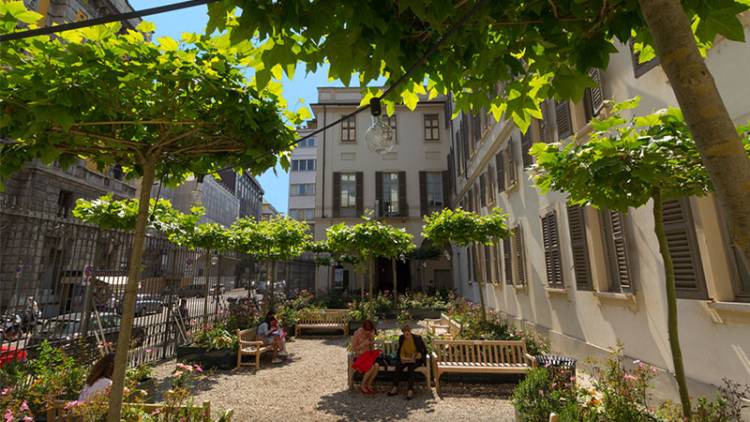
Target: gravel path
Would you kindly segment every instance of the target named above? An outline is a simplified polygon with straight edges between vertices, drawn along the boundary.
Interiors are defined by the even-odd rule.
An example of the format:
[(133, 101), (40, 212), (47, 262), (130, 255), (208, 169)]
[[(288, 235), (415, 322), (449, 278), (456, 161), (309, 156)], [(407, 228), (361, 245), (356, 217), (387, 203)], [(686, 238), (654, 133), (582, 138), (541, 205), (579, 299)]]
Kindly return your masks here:
[[(270, 355), (262, 361), (260, 370), (256, 372), (254, 367), (244, 367), (237, 371), (215, 371), (210, 373), (196, 386), (194, 399), (197, 404), (208, 399), (215, 412), (226, 409), (234, 409), (234, 421), (396, 421), (400, 420), (419, 421), (514, 421), (514, 411), (508, 398), (515, 383), (505, 379), (504, 384), (478, 384), (464, 385), (444, 375), (442, 400), (435, 395), (434, 390), (426, 391), (423, 383), (417, 388), (414, 400), (406, 401), (402, 396), (388, 397), (384, 394), (390, 386), (387, 378), (379, 379), (376, 385), (380, 392), (375, 396), (363, 396), (347, 389), (346, 374), (347, 355), (344, 337), (304, 337), (286, 344), (290, 355), (286, 362), (276, 365), (270, 364)], [(160, 365), (155, 370), (155, 375), (163, 387), (174, 367), (173, 359)]]

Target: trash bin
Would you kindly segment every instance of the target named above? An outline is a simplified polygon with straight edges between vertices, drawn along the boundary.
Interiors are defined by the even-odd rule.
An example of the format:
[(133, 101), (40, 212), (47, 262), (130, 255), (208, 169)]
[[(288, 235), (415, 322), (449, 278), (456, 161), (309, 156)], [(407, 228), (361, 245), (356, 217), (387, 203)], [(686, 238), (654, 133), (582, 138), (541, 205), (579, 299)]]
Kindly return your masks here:
[(575, 380), (577, 360), (571, 357), (556, 355), (537, 355), (535, 358), (538, 366), (547, 368), (551, 376), (557, 379), (561, 379), (566, 381), (571, 380)]

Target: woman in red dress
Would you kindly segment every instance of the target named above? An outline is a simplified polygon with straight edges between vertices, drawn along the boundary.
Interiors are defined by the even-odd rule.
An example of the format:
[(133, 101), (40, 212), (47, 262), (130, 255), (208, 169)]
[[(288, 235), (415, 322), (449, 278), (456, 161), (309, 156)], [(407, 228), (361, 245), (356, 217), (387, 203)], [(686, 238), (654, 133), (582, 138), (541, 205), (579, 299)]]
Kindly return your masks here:
[(361, 328), (355, 331), (352, 338), (352, 347), (355, 357), (352, 368), (363, 374), (362, 381), (360, 385), (360, 392), (367, 395), (371, 394), (375, 394), (372, 384), (379, 370), (379, 365), (375, 362), (381, 353), (381, 350), (374, 350), (374, 338), (376, 331), (372, 320), (365, 320)]

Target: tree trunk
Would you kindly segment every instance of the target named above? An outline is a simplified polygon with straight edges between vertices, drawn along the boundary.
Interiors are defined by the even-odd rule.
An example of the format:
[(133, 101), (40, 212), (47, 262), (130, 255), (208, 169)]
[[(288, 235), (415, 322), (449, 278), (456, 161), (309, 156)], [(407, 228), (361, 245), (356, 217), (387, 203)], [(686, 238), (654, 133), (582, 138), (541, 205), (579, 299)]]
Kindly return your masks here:
[(676, 380), (678, 384), (683, 413), (687, 420), (691, 420), (691, 407), (688, 389), (686, 383), (678, 332), (678, 325), (676, 299), (676, 290), (674, 268), (669, 250), (663, 223), (663, 203), (660, 190), (656, 189), (653, 195), (653, 213), (655, 225), (654, 229), (658, 240), (660, 252), (663, 260), (666, 277), (667, 309), (668, 323), (668, 334), (670, 349), (671, 350)]
[(373, 296), (374, 274), (376, 266), (376, 263), (374, 259), (372, 259), (370, 264), (369, 279), (369, 296), (372, 300)]
[(732, 239), (739, 247), (746, 257), (750, 258), (750, 160), (744, 150), (731, 118), (719, 93), (714, 80), (698, 50), (691, 28), (691, 24), (679, 0), (639, 0), (642, 12), (650, 30), (661, 65), (669, 80), (711, 179), (720, 204), (726, 212)]
[(120, 330), (118, 336), (110, 396), (109, 408), (107, 422), (120, 422), (121, 409), (130, 340), (134, 323), (136, 298), (139, 284), (138, 279), (141, 269), (141, 261), (149, 212), (150, 195), (155, 176), (155, 162), (143, 163), (143, 173), (140, 185), (139, 205), (129, 264), (127, 283), (125, 287)]
[(478, 281), (477, 281), (479, 292), (481, 311), (481, 318), (484, 322), (485, 321), (487, 320), (486, 311), (485, 299), (484, 294), (484, 286), (482, 282)]
[(397, 306), (398, 304), (398, 292), (397, 287), (398, 289), (397, 272), (397, 268), (396, 257), (392, 258), (392, 269), (393, 285), (393, 289), (394, 305)]
[(275, 261), (271, 260), (268, 265), (269, 265), (267, 287), (268, 296), (269, 296), (267, 301), (268, 305), (268, 311), (272, 311), (274, 306), (275, 300), (274, 296), (275, 270)]
[(206, 248), (205, 255), (206, 253), (205, 262), (204, 281), (205, 285), (204, 290), (205, 295), (204, 298), (203, 321), (204, 331), (208, 326), (208, 307), (210, 292), (209, 283), (210, 285), (210, 271), (211, 263), (210, 254), (210, 250)]

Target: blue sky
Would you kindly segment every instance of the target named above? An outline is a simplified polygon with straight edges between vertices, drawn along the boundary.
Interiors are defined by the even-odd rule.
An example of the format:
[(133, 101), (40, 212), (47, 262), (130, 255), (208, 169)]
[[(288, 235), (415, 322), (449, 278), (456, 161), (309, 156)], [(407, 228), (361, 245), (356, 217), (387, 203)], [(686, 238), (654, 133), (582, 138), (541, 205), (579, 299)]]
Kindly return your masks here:
[[(206, 5), (172, 12), (149, 16), (144, 19), (156, 24), (156, 37), (167, 35), (179, 39), (182, 32), (192, 32), (203, 33), (207, 20), (207, 10)], [(284, 89), (284, 96), (293, 109), (301, 97), (306, 105), (317, 101), (317, 94), (316, 87), (321, 86), (341, 85), (327, 80), (326, 69), (322, 68), (315, 73), (306, 75), (302, 66), (298, 66), (295, 76), (290, 80), (285, 77), (283, 81)], [(269, 202), (279, 211), (286, 212), (288, 208), (288, 174), (279, 167), (275, 169), (270, 169), (258, 178), (265, 191), (265, 200)], [(174, 0), (130, 0), (130, 4), (137, 10), (174, 3)]]

